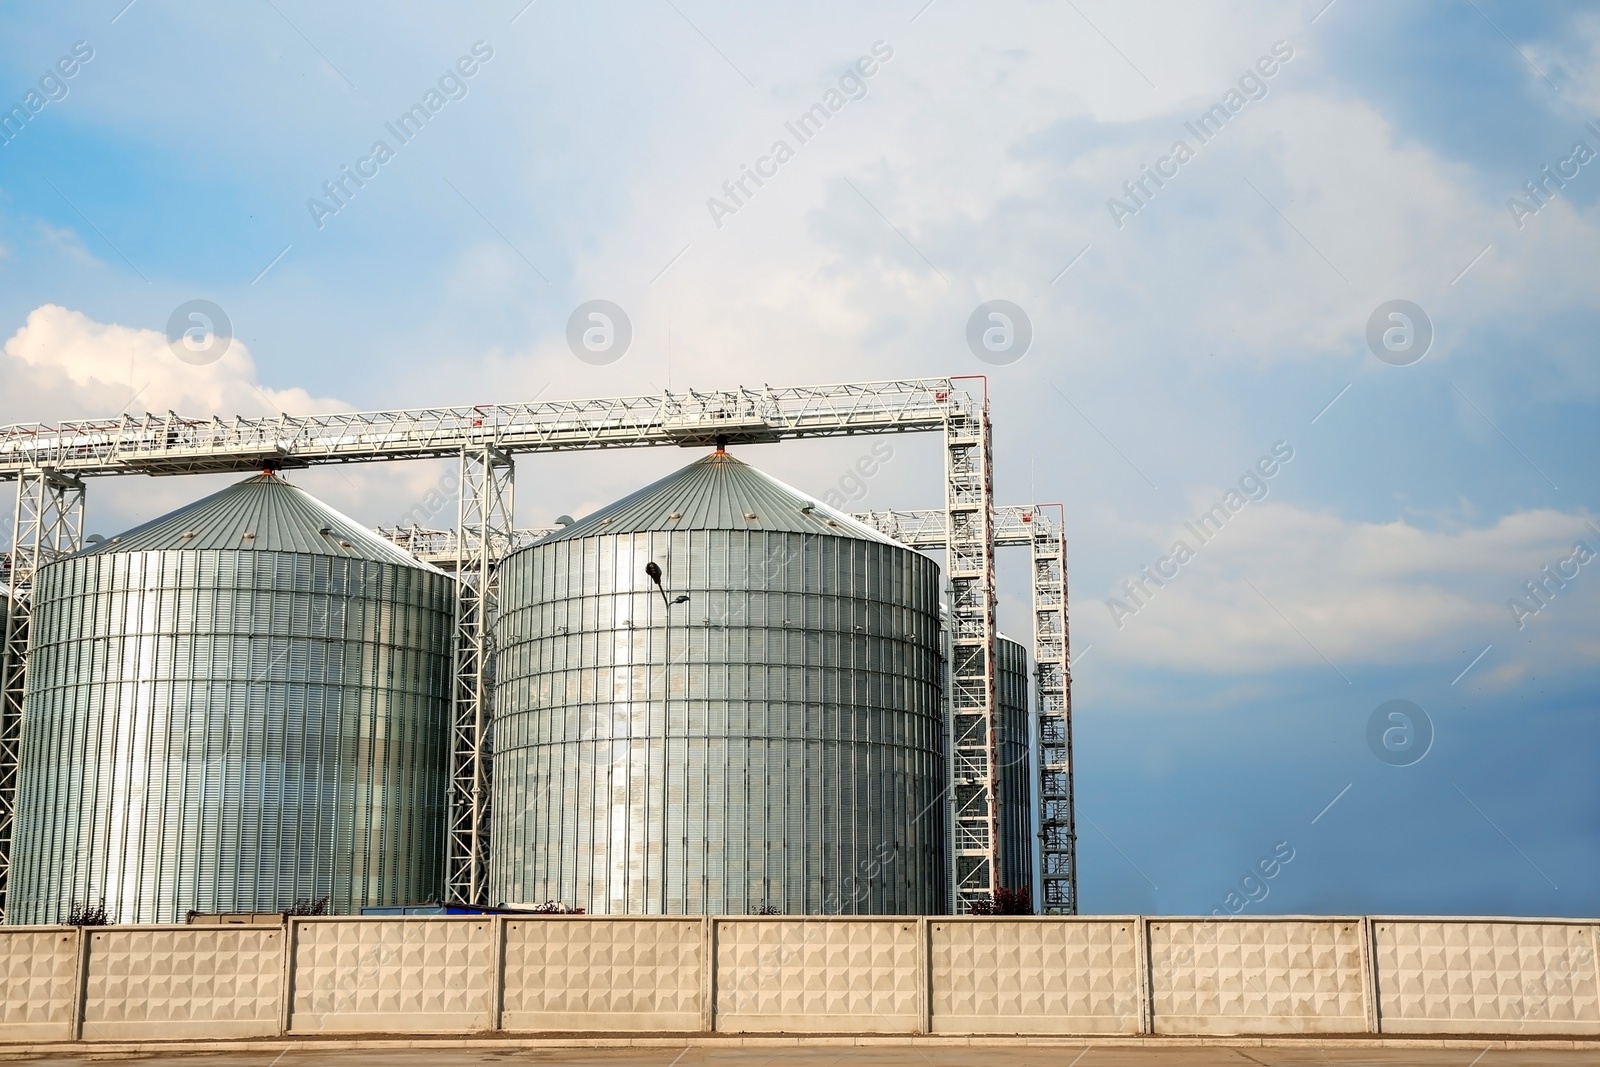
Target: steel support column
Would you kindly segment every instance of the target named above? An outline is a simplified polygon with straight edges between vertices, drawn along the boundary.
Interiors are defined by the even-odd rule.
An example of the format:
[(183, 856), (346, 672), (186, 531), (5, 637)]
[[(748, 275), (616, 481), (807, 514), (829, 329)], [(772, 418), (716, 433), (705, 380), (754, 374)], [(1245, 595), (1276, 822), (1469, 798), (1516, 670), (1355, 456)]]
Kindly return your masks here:
[(450, 777), (445, 892), (450, 902), (487, 905), (489, 867), (493, 693), (493, 627), (497, 611), (496, 571), (499, 561), (509, 552), (512, 542), (514, 464), (509, 454), (490, 444), (464, 445), (460, 457), (460, 493), (456, 547), (457, 610), (454, 655)]
[(952, 410), (946, 422), (946, 519), (947, 575), (951, 590), (950, 617), (953, 642), (952, 689), (953, 774), (951, 783), (957, 914), (969, 912), (973, 904), (992, 900), (998, 884), (998, 836), (996, 622), (994, 567), (994, 508), (989, 413), (985, 381), (981, 402), (971, 411)]
[(1035, 510), (1031, 548), (1034, 626), (1034, 652), (1037, 674), (1036, 709), (1038, 729), (1038, 799), (1042, 898), (1040, 904), (1043, 914), (1073, 915), (1078, 912), (1073, 791), (1070, 655), (1064, 506), (1058, 505), (1059, 521), (1050, 524)]
[(0, 651), (0, 923), (4, 923), (18, 781), (23, 699), (26, 686), (33, 578), (41, 566), (82, 548), (85, 487), (80, 479), (49, 469), (29, 469), (18, 473), (11, 553), (3, 584), (7, 600)]

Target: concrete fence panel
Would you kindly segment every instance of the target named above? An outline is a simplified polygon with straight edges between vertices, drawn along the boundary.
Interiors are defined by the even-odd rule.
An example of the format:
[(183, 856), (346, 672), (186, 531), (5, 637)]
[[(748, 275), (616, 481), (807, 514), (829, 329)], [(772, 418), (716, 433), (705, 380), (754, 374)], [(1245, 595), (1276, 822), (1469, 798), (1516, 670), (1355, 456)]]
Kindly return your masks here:
[(1590, 923), (1443, 920), (1439, 921), (1381, 918), (1372, 920), (1377, 964), (1379, 1027), (1385, 1034), (1426, 1034), (1589, 1035), (1600, 1033), (1600, 980), (1597, 976), (1596, 924)]
[(1011, 1034), (1135, 1034), (1140, 1031), (1141, 1001), (1136, 919), (1112, 920), (949, 918), (929, 920), (932, 994), (931, 1028), (934, 1033)]
[(926, 1000), (926, 953), (918, 918), (890, 920), (837, 917), (822, 920), (786, 919), (716, 919), (713, 937), (716, 955), (715, 1029), (730, 1032), (914, 1033), (922, 1029)]
[(69, 927), (39, 928), (0, 928), (0, 1041), (70, 1040), (74, 1037), (78, 968), (78, 931)]
[(505, 923), (503, 1028), (509, 1030), (583, 1031), (699, 1031), (703, 1025), (705, 977), (705, 922), (700, 919), (609, 918), (608, 917), (508, 919)]
[(496, 921), (483, 917), (457, 918), (432, 917), (396, 919), (295, 919), (289, 924), (293, 952), (291, 1033), (361, 1032), (366, 1031), (426, 1033), (469, 1032), (494, 1028), (496, 1012)]
[(83, 1036), (89, 1039), (227, 1038), (277, 1035), (280, 1029), (284, 972), (285, 931), (281, 925), (246, 927), (149, 926), (87, 930), (87, 977), (83, 1001)]
[(1360, 920), (1185, 920), (1153, 919), (1148, 922), (1152, 1021), (1155, 1034), (1209, 1035), (1367, 1032), (1366, 984)]

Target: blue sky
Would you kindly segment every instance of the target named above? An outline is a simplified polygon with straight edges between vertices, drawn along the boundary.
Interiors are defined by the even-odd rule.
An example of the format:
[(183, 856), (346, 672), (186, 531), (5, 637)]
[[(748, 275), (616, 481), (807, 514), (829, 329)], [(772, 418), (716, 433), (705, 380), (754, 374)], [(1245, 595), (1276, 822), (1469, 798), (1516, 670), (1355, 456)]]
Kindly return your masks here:
[[(1600, 674), (1600, 564), (1587, 564), (1519, 621), (1507, 603), (1585, 542), (1600, 552), (1597, 494), (1600, 160), (1575, 161), (1575, 142), (1599, 150), (1600, 23), (1593, 7), (1551, 3), (990, 3), (817, 4), (772, 12), (704, 0), (581, 6), (564, 0), (336, 8), (289, 0), (228, 5), (112, 1), (8, 8), (0, 17), (0, 109), (21, 103), (80, 41), (93, 53), (0, 151), (0, 421), (49, 421), (169, 408), (193, 415), (361, 409), (943, 374), (989, 373), (1001, 500), (1065, 501), (1070, 528), (1082, 905), (1090, 912), (1210, 912), (1281, 841), (1295, 853), (1248, 912), (1597, 913), (1596, 695)], [(591, 510), (691, 458), (665, 450), (626, 456), (527, 457), (519, 466), (518, 519), (528, 526)], [(441, 466), (419, 464), (304, 473), (298, 481), (365, 522), (393, 523), (440, 481)], [(937, 441), (902, 438), (859, 507), (927, 507), (939, 501)], [(209, 490), (210, 481), (98, 481), (89, 524), (106, 535)], [(821, 496), (864, 451), (860, 441), (751, 447), (745, 458)], [(161, 334), (175, 307), (195, 298), (222, 306), (238, 336), (221, 360), (199, 368), (175, 359)], [(616, 301), (633, 321), (632, 347), (605, 367), (578, 361), (565, 343), (567, 316), (589, 299)], [(974, 308), (996, 298), (1021, 305), (1035, 331), (1026, 355), (1001, 367), (978, 361), (964, 338)], [(1388, 700), (1413, 701), (1432, 723), (1432, 748), (1409, 767), (1382, 762), (1367, 745), (1367, 720)], [(1395, 366), (1368, 347), (1368, 319), (1395, 299), (1420, 306), (1434, 337), (1423, 359)], [(1294, 452), (1205, 544), (1185, 530), (1282, 441)], [(890, 54), (812, 140), (784, 130), (877, 45)], [(782, 137), (795, 153), (730, 216), (706, 205)], [(332, 216), (307, 206), (381, 139), (394, 153)], [(1195, 552), (1141, 607), (1122, 588), (1185, 537)], [(1026, 561), (1004, 556), (1002, 622), (1027, 631)], [(450, 96), (406, 144), (385, 128), (431, 90)], [(1571, 175), (1536, 205), (1522, 191), (1547, 166)], [(1123, 188), (1148, 165), (1171, 174), (1131, 202)], [(1228, 120), (1204, 143), (1187, 127), (1220, 103)], [(1163, 165), (1181, 138), (1193, 157)]]

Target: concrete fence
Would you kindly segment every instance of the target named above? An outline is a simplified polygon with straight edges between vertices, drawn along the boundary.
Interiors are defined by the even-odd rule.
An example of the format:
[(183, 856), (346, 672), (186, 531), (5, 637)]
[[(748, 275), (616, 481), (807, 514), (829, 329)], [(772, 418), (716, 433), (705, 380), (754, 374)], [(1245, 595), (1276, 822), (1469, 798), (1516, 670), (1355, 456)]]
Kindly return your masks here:
[(0, 1042), (97, 1041), (370, 1033), (444, 1034), (477, 1032), (1080, 1035), (1456, 1034), (1530, 1036), (1600, 1035), (1600, 922), (1571, 920), (1282, 917), (1223, 921), (1160, 917), (1027, 918), (470, 916), (387, 918), (297, 918), (268, 926), (0, 927)]

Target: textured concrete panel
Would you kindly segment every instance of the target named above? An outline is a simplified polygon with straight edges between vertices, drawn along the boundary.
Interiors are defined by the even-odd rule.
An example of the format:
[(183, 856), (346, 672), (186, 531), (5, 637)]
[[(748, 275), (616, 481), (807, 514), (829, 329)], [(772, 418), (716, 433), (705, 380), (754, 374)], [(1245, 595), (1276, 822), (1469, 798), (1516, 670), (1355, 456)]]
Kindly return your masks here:
[(1367, 1031), (1360, 921), (1245, 920), (1191, 921), (1161, 919), (1149, 921), (1153, 1021), (1155, 1033), (1196, 1035), (1361, 1032)]
[(114, 928), (90, 933), (83, 1031), (86, 1040), (276, 1036), (280, 1023), (285, 933), (282, 927), (183, 927)]
[(1395, 920), (1379, 919), (1373, 922), (1378, 974), (1380, 1029), (1387, 1033), (1600, 1034), (1600, 989), (1596, 969), (1596, 928), (1594, 924)]
[(700, 1031), (703, 1019), (704, 957), (704, 927), (699, 919), (548, 919), (507, 920), (502, 1028), (509, 1030), (607, 1031)]
[(716, 1030), (732, 1032), (915, 1032), (920, 1028), (922, 1005), (922, 949), (916, 920), (855, 921), (819, 920), (719, 920), (716, 931)]
[(76, 980), (77, 932), (71, 929), (0, 929), (0, 1041), (67, 1040), (72, 1037), (74, 986)]
[(938, 1033), (1027, 1034), (1137, 1034), (1141, 1018), (1136, 921), (1021, 920), (983, 919), (929, 921), (932, 946), (932, 1031)]
[(493, 1024), (494, 947), (492, 922), (487, 919), (420, 918), (387, 920), (305, 921), (296, 924), (291, 1032), (467, 1032), (489, 1029)]

